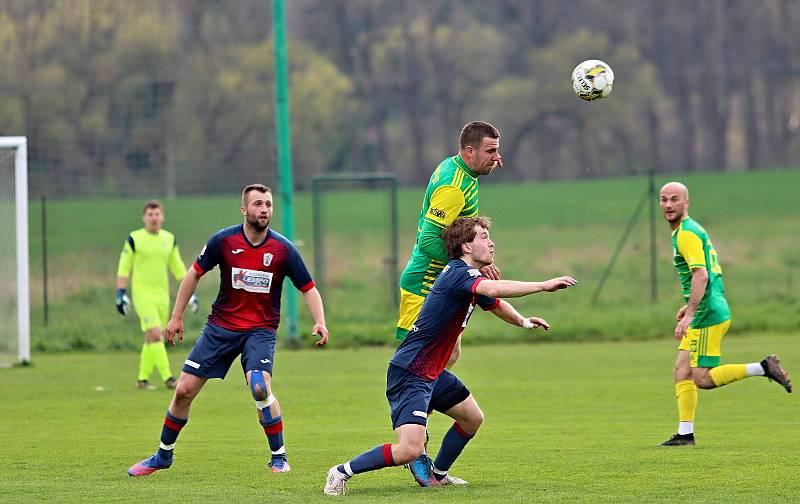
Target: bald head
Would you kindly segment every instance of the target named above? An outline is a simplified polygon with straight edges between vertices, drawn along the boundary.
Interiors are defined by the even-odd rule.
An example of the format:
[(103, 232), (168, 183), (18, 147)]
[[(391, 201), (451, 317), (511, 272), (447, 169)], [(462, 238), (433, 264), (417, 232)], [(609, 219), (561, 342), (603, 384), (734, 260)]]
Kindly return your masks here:
[(688, 188), (683, 184), (677, 181), (673, 181), (666, 184), (662, 187), (660, 193), (663, 194), (667, 193), (672, 194), (681, 194), (685, 200), (689, 200), (689, 195)]
[(681, 221), (688, 216), (689, 199), (688, 188), (683, 184), (679, 182), (669, 182), (662, 187), (660, 191), (660, 205), (665, 219), (669, 222), (672, 229), (677, 228)]

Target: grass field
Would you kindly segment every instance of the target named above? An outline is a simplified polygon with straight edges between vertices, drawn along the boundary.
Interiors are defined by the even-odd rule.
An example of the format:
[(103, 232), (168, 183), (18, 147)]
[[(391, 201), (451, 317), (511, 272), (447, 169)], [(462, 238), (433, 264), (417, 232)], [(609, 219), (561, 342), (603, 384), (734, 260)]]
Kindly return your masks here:
[[(649, 229), (646, 210), (637, 224), (596, 307), (589, 304), (591, 296), (647, 184), (643, 178), (614, 179), (508, 185), (482, 181), (481, 211), (495, 220), (492, 236), (497, 245), (497, 262), (506, 278), (539, 279), (568, 273), (580, 280), (580, 287), (554, 295), (533, 296), (517, 303), (526, 311), (546, 317), (554, 326), (549, 338), (581, 340), (662, 338), (680, 302), (677, 276), (672, 266), (668, 226), (656, 214), (658, 303), (650, 303)], [(800, 328), (797, 292), (800, 279), (799, 233), (796, 190), (800, 185), (800, 170), (679, 176), (691, 188), (692, 213), (709, 231), (721, 257), (728, 296), (737, 321), (733, 331), (767, 330), (788, 333)], [(33, 351), (71, 349), (132, 349), (141, 345), (137, 320), (118, 317), (113, 305), (115, 275), (120, 248), (129, 231), (140, 226), (141, 199), (49, 201), (48, 245), (50, 261), (51, 324), (42, 326), (40, 205), (31, 204)], [(384, 259), (388, 256), (386, 197), (380, 193), (338, 191), (325, 196), (323, 225), (326, 235), (326, 277), (320, 280), (334, 346), (350, 346), (361, 343), (384, 344), (392, 335), (397, 313), (390, 300), (395, 285), (388, 277)], [(187, 265), (210, 235), (222, 227), (240, 222), (238, 195), (223, 197), (182, 197), (166, 204), (166, 228), (175, 233)], [(412, 244), (423, 188), (408, 188), (400, 191), (400, 269), (405, 264)], [(297, 241), (310, 268), (313, 263), (312, 225), (309, 194), (297, 195)], [(516, 341), (522, 337), (515, 330), (475, 321), (473, 343)], [(199, 284), (203, 310), (206, 314), (219, 283), (216, 271)], [(189, 339), (196, 336), (205, 317), (187, 317)], [(273, 226), (281, 230), (281, 203), (278, 197)], [(309, 322), (301, 305), (304, 326)]]
[[(654, 446), (675, 431), (676, 409), (670, 370), (676, 345), (667, 337), (659, 341), (484, 346), (467, 348), (456, 370), (475, 395), (486, 413), (486, 423), (451, 471), (471, 482), (467, 488), (420, 489), (401, 467), (356, 476), (342, 502), (466, 502), (793, 502), (800, 493), (797, 432), (798, 398), (757, 377), (713, 391), (700, 391), (696, 447), (662, 448)], [(352, 350), (279, 351), (276, 357), (275, 391), (284, 409), (286, 443), (293, 471), (282, 476), (265, 473), (268, 448), (236, 363), (227, 380), (210, 382), (194, 404), (188, 425), (177, 442), (175, 466), (146, 478), (132, 479), (125, 474), (126, 467), (154, 451), (170, 394), (164, 390), (144, 392), (133, 387), (137, 357), (133, 352), (97, 353), (72, 352), (38, 356), (32, 368), (0, 369), (0, 502), (321, 502), (326, 469), (376, 445), (393, 440), (384, 393), (386, 363), (392, 349), (372, 347)], [(800, 372), (800, 341), (795, 337), (769, 333), (730, 337), (725, 344), (724, 362), (751, 362), (768, 352), (780, 352), (789, 372)], [(431, 420), (432, 448), (450, 424), (439, 414)], [(186, 345), (170, 352), (176, 368), (189, 349)]]

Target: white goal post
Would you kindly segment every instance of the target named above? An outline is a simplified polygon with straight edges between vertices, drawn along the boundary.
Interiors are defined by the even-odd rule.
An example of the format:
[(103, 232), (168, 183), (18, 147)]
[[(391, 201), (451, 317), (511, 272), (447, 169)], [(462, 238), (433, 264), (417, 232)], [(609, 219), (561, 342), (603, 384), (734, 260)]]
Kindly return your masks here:
[[(19, 363), (30, 363), (30, 316), (28, 226), (28, 191), (27, 138), (22, 135), (12, 137), (0, 137), (0, 149), (14, 149), (14, 155), (14, 211), (16, 254), (16, 279), (13, 283), (16, 287), (16, 329), (18, 357)], [(10, 330), (13, 336), (14, 331), (13, 326)], [(7, 178), (4, 183), (10, 185)]]

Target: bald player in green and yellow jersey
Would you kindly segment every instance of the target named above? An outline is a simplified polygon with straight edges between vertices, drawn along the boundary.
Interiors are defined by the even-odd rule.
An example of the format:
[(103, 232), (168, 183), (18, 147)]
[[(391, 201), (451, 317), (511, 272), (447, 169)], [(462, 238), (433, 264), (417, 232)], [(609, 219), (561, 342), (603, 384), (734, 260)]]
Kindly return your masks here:
[[(173, 234), (162, 229), (164, 217), (162, 204), (156, 200), (151, 200), (145, 203), (143, 210), (143, 220), (145, 227), (131, 232), (124, 244), (120, 257), (117, 276), (117, 289), (116, 304), (118, 312), (123, 315), (127, 314), (130, 302), (126, 294), (126, 288), (132, 272), (133, 276), (131, 283), (133, 304), (139, 317), (141, 329), (144, 334), (144, 341), (141, 352), (137, 384), (139, 388), (151, 390), (155, 388), (149, 383), (149, 376), (156, 368), (167, 388), (175, 388), (177, 382), (171, 372), (166, 350), (163, 342), (162, 331), (169, 318), (169, 272), (178, 282), (184, 277), (186, 270)], [(190, 300), (192, 312), (196, 312), (198, 308), (197, 297)]]
[(670, 182), (662, 187), (660, 194), (660, 205), (664, 216), (672, 230), (673, 262), (678, 272), (685, 304), (676, 313), (677, 322), (674, 333), (680, 343), (674, 369), (674, 375), (679, 414), (678, 433), (660, 445), (665, 446), (695, 445), (693, 425), (697, 401), (697, 388), (712, 389), (752, 376), (764, 376), (781, 384), (789, 393), (793, 390), (788, 374), (782, 369), (778, 356), (770, 354), (760, 362), (745, 364), (730, 364), (720, 365), (722, 340), (731, 324), (731, 313), (725, 296), (721, 266), (718, 255), (705, 229), (688, 215), (689, 199), (688, 189), (682, 183)]
[[(459, 153), (442, 161), (431, 175), (423, 200), (418, 222), (415, 242), (410, 259), (400, 278), (401, 301), (399, 318), (396, 331), (396, 339), (404, 340), (420, 312), (422, 305), (434, 282), (449, 260), (442, 239), (442, 230), (459, 217), (477, 216), (479, 199), (479, 176), (490, 174), (498, 166), (502, 166), (499, 150), (499, 132), (493, 125), (481, 121), (467, 123), (462, 129), (459, 139)], [(499, 279), (499, 271), (494, 267), (483, 273), (490, 279)]]

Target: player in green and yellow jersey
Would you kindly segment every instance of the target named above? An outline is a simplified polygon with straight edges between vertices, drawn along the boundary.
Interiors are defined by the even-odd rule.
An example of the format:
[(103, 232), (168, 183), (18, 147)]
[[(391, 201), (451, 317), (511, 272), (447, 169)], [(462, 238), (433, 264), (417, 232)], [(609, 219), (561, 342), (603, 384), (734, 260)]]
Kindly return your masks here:
[[(479, 188), (479, 177), (492, 173), (502, 162), (499, 152), (499, 131), (489, 123), (474, 120), (463, 127), (459, 137), (459, 153), (441, 161), (431, 176), (423, 200), (418, 222), (415, 242), (410, 259), (400, 278), (400, 308), (395, 337), (403, 341), (411, 329), (434, 282), (449, 261), (442, 237), (443, 230), (459, 217), (472, 217), (478, 214)], [(430, 405), (431, 410), (445, 412), (463, 400), (470, 394), (464, 386), (452, 394), (453, 388), (439, 380), (434, 388)], [(431, 466), (431, 461), (426, 453), (408, 465), (414, 474), (427, 471)], [(481, 272), (487, 279), (500, 280), (500, 271), (492, 264), (481, 268)], [(446, 367), (451, 367), (460, 356), (461, 340), (459, 336)], [(464, 480), (448, 475), (443, 484), (467, 484)]]
[(685, 305), (679, 309), (676, 316), (677, 322), (674, 333), (680, 344), (674, 370), (674, 375), (679, 414), (678, 433), (661, 445), (668, 446), (695, 445), (693, 425), (697, 401), (697, 388), (712, 389), (752, 376), (764, 376), (781, 384), (789, 393), (793, 390), (788, 374), (783, 370), (777, 355), (769, 355), (759, 363), (720, 365), (721, 351), (721, 342), (731, 323), (731, 313), (725, 296), (721, 265), (716, 251), (705, 229), (688, 215), (689, 199), (687, 187), (677, 182), (670, 182), (662, 187), (660, 194), (660, 205), (664, 216), (672, 230), (673, 261), (680, 279)]
[[(141, 350), (139, 372), (137, 382), (140, 389), (154, 389), (148, 380), (152, 370), (157, 369), (167, 388), (175, 388), (176, 382), (170, 369), (167, 353), (163, 342), (162, 331), (169, 318), (169, 271), (178, 282), (184, 277), (186, 270), (173, 234), (162, 229), (164, 217), (163, 208), (159, 201), (151, 200), (146, 203), (143, 209), (143, 220), (145, 227), (131, 232), (124, 245), (120, 257), (118, 269), (116, 305), (120, 314), (127, 314), (130, 302), (126, 294), (128, 280), (133, 272), (131, 284), (133, 304), (140, 319), (140, 325), (144, 335), (144, 342)], [(190, 303), (192, 311), (196, 312), (198, 308), (197, 298), (193, 297)]]
[[(430, 288), (449, 260), (442, 239), (442, 230), (459, 217), (477, 216), (479, 199), (479, 177), (493, 172), (502, 162), (499, 152), (499, 132), (493, 125), (481, 121), (467, 123), (462, 129), (459, 140), (459, 153), (443, 160), (432, 174), (423, 199), (417, 227), (416, 238), (411, 257), (400, 278), (401, 299), (399, 319), (395, 337), (403, 341), (418, 315)], [(490, 279), (499, 279), (499, 271), (493, 266), (482, 273)]]

